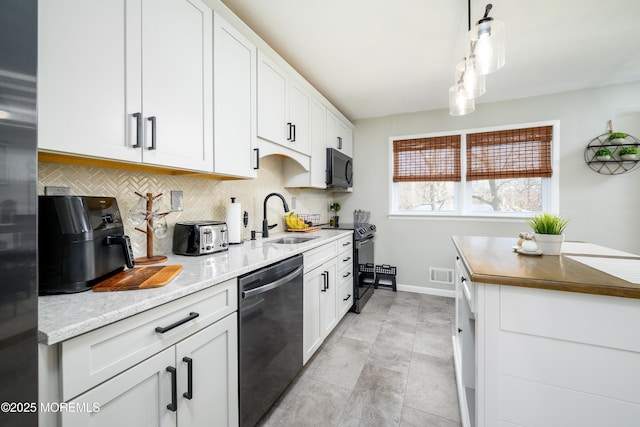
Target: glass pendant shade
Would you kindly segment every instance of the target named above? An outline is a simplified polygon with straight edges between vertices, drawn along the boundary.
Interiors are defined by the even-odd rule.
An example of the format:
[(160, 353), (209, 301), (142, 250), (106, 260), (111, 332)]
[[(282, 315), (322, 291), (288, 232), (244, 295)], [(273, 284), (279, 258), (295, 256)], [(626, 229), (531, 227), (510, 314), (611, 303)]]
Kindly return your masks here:
[(459, 82), (450, 87), (449, 92), (449, 98), (450, 116), (459, 116), (471, 113), (475, 110), (475, 101), (473, 97), (469, 97), (467, 91), (462, 82)]
[(477, 69), (480, 74), (485, 75), (493, 72), (503, 67), (505, 63), (505, 34), (504, 25), (501, 21), (497, 21), (492, 18), (485, 18), (477, 22), (469, 32), (469, 37), (471, 44), (471, 52), (476, 58)]
[(486, 93), (486, 80), (485, 75), (478, 73), (475, 57), (468, 57), (470, 58), (465, 58), (456, 65), (456, 82), (463, 82), (466, 91), (469, 97), (476, 98)]

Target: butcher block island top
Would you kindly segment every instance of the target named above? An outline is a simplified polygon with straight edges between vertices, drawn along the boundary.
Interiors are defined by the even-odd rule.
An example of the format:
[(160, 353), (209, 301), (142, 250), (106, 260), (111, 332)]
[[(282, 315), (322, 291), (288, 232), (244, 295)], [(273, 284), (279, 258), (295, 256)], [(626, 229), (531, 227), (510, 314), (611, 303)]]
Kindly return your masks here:
[[(620, 270), (640, 268), (640, 256), (587, 243), (573, 242), (565, 242), (560, 256), (543, 255), (539, 256), (522, 255), (513, 250), (518, 238), (471, 236), (453, 236), (452, 239), (463, 264), (470, 275), (469, 279), (475, 282), (594, 294), (640, 299), (640, 283), (630, 281), (617, 277), (619, 273), (613, 273), (614, 265), (621, 265)], [(596, 268), (589, 265), (607, 266), (611, 268)]]

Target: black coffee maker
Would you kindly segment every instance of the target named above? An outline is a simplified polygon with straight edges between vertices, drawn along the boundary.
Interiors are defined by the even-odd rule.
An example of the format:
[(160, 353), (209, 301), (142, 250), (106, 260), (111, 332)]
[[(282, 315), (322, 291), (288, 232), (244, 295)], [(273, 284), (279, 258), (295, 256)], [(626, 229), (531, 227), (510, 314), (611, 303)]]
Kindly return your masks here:
[(125, 265), (131, 269), (134, 263), (133, 254), (129, 238), (125, 235), (122, 220), (116, 199), (111, 197), (67, 196), (39, 196), (39, 212), (38, 216), (39, 230), (38, 240), (39, 276), (39, 295), (82, 292), (89, 289), (99, 282), (123, 270)]

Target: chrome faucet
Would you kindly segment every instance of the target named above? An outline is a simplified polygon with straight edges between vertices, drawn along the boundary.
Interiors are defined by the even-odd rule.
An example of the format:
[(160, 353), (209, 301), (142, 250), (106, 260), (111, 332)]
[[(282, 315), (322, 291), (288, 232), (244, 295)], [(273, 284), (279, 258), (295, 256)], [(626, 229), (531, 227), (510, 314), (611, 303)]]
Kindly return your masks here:
[(278, 224), (269, 225), (267, 218), (267, 202), (270, 197), (275, 196), (279, 197), (283, 203), (285, 213), (289, 212), (289, 208), (284, 197), (278, 193), (271, 193), (265, 197), (264, 202), (264, 212), (262, 227), (262, 237), (264, 238), (269, 237), (269, 230), (275, 227)]

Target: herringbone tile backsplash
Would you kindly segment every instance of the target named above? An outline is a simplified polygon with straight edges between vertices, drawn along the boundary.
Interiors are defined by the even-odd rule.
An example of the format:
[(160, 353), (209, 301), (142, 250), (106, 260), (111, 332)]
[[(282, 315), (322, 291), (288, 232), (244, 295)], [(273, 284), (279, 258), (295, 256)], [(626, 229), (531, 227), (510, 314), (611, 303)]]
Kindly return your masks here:
[[(171, 212), (166, 218), (170, 231), (165, 239), (154, 238), (154, 254), (171, 254), (172, 244), (173, 226), (176, 222), (192, 220), (226, 220), (226, 206), (234, 196), (242, 206), (242, 210), (249, 212), (249, 225), (245, 231), (245, 238), (249, 238), (250, 230), (259, 230), (261, 226), (264, 196), (272, 192), (280, 192), (290, 204), (292, 195), (297, 199), (295, 211), (299, 213), (310, 213), (321, 214), (321, 222), (327, 222), (330, 215), (328, 207), (332, 200), (331, 193), (320, 190), (285, 189), (282, 169), (284, 159), (272, 156), (261, 159), (257, 179), (250, 180), (219, 181), (178, 176), (141, 173), (108, 169), (47, 163), (39, 163), (39, 179), (38, 194), (44, 194), (45, 186), (68, 186), (72, 195), (104, 196), (117, 198), (119, 208), (123, 216), (137, 203), (138, 199), (134, 192), (144, 193), (165, 194), (159, 201), (162, 212), (170, 210), (170, 191), (183, 190), (184, 202), (184, 212)], [(137, 231), (131, 223), (125, 221), (125, 233), (130, 236), (136, 258), (146, 255), (146, 237), (144, 233)], [(284, 231), (283, 208), (277, 199), (268, 201), (268, 215), (270, 223), (278, 222), (278, 226), (274, 231)]]

